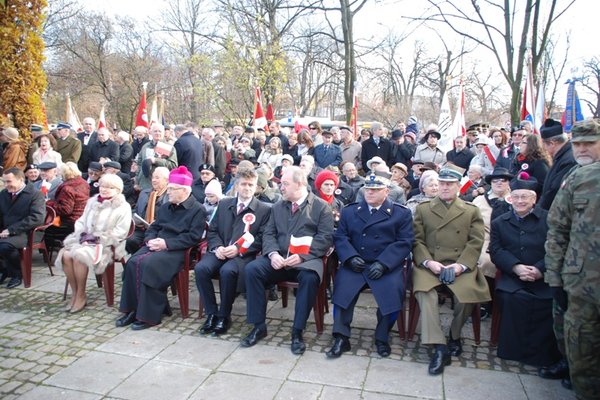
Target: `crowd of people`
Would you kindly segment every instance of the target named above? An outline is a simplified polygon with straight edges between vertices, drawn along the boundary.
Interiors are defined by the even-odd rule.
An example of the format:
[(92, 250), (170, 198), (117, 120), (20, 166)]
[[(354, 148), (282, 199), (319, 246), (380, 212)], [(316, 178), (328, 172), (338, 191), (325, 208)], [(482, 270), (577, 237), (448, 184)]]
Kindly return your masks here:
[[(27, 233), (43, 222), (46, 206), (54, 208), (57, 217), (45, 233), (46, 247), (58, 250), (56, 265), (63, 268), (73, 295), (65, 308), (69, 313), (80, 313), (87, 305), (86, 282), (89, 270), (101, 275), (110, 260), (129, 254), (124, 270), (118, 326), (141, 330), (160, 324), (163, 316), (171, 314), (166, 290), (182, 267), (185, 250), (206, 239), (207, 251), (195, 268), (195, 281), (207, 314), (198, 332), (218, 336), (230, 330), (232, 305), (239, 294), (245, 296), (250, 330), (240, 344), (248, 348), (267, 336), (266, 302), (277, 297), (274, 286), (279, 281), (298, 281), (290, 351), (301, 355), (305, 350), (303, 334), (322, 281), (326, 283), (328, 297), (335, 307), (332, 344), (325, 356), (335, 359), (350, 350), (351, 324), (358, 295), (369, 287), (378, 305), (374, 348), (381, 357), (390, 356), (389, 333), (401, 311), (406, 291), (403, 268), (412, 267), (412, 286), (421, 314), (421, 342), (431, 346), (429, 374), (438, 375), (462, 352), (461, 330), (476, 306), (484, 319), (495, 307), (501, 314), (497, 356), (536, 366), (542, 378), (561, 379), (564, 387), (574, 387), (579, 398), (598, 398), (600, 391), (600, 317), (598, 211), (598, 162), (600, 158), (600, 124), (595, 120), (580, 121), (567, 135), (560, 122), (548, 118), (538, 133), (527, 120), (511, 130), (480, 124), (470, 127), (465, 137), (455, 137), (453, 149), (446, 152), (437, 146), (442, 136), (433, 126), (420, 130), (415, 116), (406, 123), (399, 122), (391, 131), (376, 121), (355, 134), (347, 125), (324, 130), (318, 121), (291, 129), (272, 121), (267, 130), (238, 126), (227, 129), (220, 125), (200, 128), (196, 124), (137, 126), (132, 133), (96, 127), (93, 118), (84, 118), (83, 131), (74, 135), (69, 124), (59, 123), (56, 130), (45, 133), (41, 126), (32, 126), (33, 141), (28, 147), (13, 127), (0, 131), (4, 189), (0, 194), (0, 283), (14, 289), (22, 283), (18, 249), (25, 247)], [(455, 312), (447, 334), (439, 322), (440, 303), (449, 295)], [(219, 302), (212, 281), (219, 276)]]

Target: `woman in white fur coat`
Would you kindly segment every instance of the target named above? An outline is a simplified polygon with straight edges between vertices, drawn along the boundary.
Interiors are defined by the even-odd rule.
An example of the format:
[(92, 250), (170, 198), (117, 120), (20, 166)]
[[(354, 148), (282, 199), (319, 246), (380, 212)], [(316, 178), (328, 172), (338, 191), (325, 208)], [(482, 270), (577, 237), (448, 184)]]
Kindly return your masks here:
[(99, 181), (99, 194), (92, 197), (88, 200), (83, 214), (75, 223), (75, 231), (64, 239), (63, 247), (57, 256), (56, 265), (63, 269), (69, 285), (72, 291), (72, 298), (66, 310), (74, 314), (84, 309), (87, 300), (86, 293), (86, 283), (89, 268), (93, 268), (95, 274), (102, 274), (113, 256), (111, 246), (115, 246), (115, 257), (119, 258), (125, 255), (125, 242), (131, 223), (131, 208), (122, 194), (123, 182), (117, 175), (105, 174)]

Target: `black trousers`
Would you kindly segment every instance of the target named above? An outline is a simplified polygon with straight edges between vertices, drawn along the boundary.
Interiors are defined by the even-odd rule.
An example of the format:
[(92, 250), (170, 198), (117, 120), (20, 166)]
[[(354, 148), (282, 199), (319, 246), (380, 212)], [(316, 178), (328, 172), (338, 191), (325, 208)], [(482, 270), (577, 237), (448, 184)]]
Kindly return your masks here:
[(265, 324), (267, 300), (265, 294), (265, 290), (270, 286), (281, 281), (297, 281), (299, 285), (296, 296), (294, 321), (293, 322), (293, 329), (304, 330), (306, 326), (306, 322), (314, 305), (320, 282), (319, 276), (316, 271), (299, 268), (292, 268), (276, 270), (271, 265), (271, 261), (266, 257), (260, 257), (246, 265), (245, 270), (246, 295), (247, 303), (247, 322), (259, 326)]
[(0, 256), (3, 260), (3, 269), (9, 277), (13, 277), (20, 278), (22, 277), (19, 251), (15, 246), (8, 242), (0, 241)]
[[(207, 315), (214, 314), (220, 317), (224, 317), (229, 318), (231, 313), (233, 303), (235, 299), (240, 268), (234, 259), (220, 260), (212, 253), (207, 252), (199, 263), (194, 267), (196, 284), (201, 297), (204, 301), (205, 311)], [(220, 290), (220, 311), (217, 305), (215, 292), (212, 280), (217, 274), (218, 272), (220, 276), (219, 286)]]
[[(345, 309), (336, 305), (334, 307), (334, 317), (333, 334), (340, 334), (350, 338), (351, 334), (351, 328), (350, 326), (353, 319), (354, 308), (360, 295), (360, 291), (353, 299), (349, 306)], [(389, 333), (398, 317), (398, 312), (386, 315), (382, 314), (379, 308), (377, 310), (377, 323), (375, 333), (375, 339), (387, 343), (389, 340)], [(366, 284), (363, 290), (368, 286)]]

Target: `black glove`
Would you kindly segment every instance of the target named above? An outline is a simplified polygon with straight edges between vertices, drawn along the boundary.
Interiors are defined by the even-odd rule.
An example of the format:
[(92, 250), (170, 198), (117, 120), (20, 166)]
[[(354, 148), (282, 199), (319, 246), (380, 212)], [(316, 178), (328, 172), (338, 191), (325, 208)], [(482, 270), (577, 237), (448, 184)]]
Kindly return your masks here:
[(366, 268), (366, 262), (359, 256), (355, 256), (345, 261), (345, 266), (355, 272), (360, 273)]
[(369, 270), (367, 276), (369, 279), (376, 280), (382, 277), (385, 272), (387, 271), (387, 267), (382, 264), (378, 262), (374, 262), (369, 268)]
[(551, 287), (551, 289), (554, 301), (558, 304), (563, 311), (567, 311), (568, 305), (568, 296), (566, 292), (562, 287)]
[(440, 274), (439, 278), (440, 282), (447, 285), (452, 284), (455, 280), (455, 272), (454, 268), (443, 268)]

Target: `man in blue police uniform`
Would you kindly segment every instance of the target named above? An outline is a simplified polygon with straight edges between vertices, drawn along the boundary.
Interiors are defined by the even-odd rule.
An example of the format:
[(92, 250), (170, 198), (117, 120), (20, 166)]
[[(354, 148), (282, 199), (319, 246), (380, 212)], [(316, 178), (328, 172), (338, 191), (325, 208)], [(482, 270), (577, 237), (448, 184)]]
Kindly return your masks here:
[(335, 277), (332, 302), (335, 306), (333, 333), (335, 339), (332, 347), (326, 354), (328, 358), (337, 358), (344, 352), (350, 350), (350, 327), (356, 302), (361, 291), (367, 287), (371, 289), (378, 305), (375, 335), (377, 352), (381, 357), (390, 356), (389, 332), (397, 318), (402, 305), (405, 289), (402, 270), (405, 259), (409, 256), (414, 240), (412, 216), (410, 210), (387, 199), (391, 177), (389, 173), (377, 171), (366, 177), (364, 198), (361, 202), (348, 205), (342, 211), (339, 226), (334, 236), (335, 247), (342, 265)]

